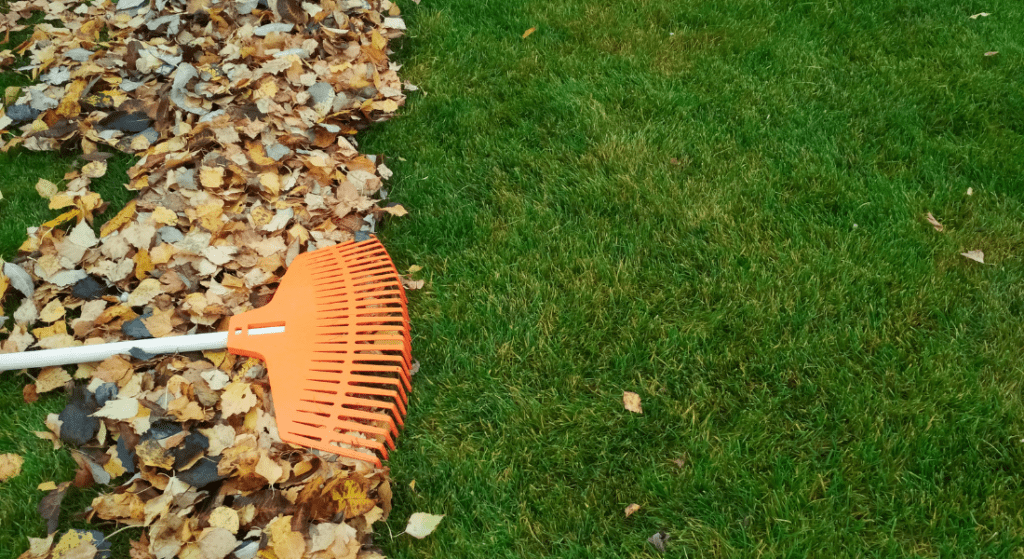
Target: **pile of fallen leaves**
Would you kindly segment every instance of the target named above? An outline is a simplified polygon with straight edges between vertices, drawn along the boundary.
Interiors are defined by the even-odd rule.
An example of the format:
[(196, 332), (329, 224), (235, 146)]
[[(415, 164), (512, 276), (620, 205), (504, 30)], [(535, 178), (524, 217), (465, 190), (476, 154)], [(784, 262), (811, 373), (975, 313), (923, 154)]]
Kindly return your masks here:
[[(80, 150), (86, 164), (65, 176), (64, 189), (41, 179), (36, 187), (62, 215), (30, 231), (17, 260), (2, 265), (0, 298), (22, 296), (11, 329), (0, 330), (0, 353), (223, 330), (229, 317), (266, 304), (291, 260), (300, 253), (367, 236), (385, 214), (404, 214), (401, 206), (381, 208), (382, 181), (392, 174), (378, 158), (359, 154), (352, 135), (370, 123), (390, 118), (404, 102), (396, 64), (390, 62), (388, 44), (405, 29), (397, 7), (388, 0), (124, 0), (69, 1), (27, 0), (10, 3), (10, 13), (0, 16), (0, 35), (24, 28), (19, 22), (38, 10), (46, 14), (27, 42), (0, 53), (0, 62), (38, 78), (38, 85), (8, 89), (0, 103), (0, 149)], [(32, 540), (25, 558), (110, 556), (101, 532), (56, 532), (61, 501), (68, 487), (122, 482), (84, 512), (87, 519), (144, 528), (132, 547), (133, 558), (373, 557), (372, 525), (390, 511), (391, 492), (386, 468), (284, 445), (276, 430), (265, 367), (257, 360), (218, 351), (157, 357), (137, 351), (79, 367), (73, 377), (59, 367), (44, 368), (25, 390), (25, 401), (63, 387), (71, 393), (68, 405), (37, 434), (59, 447), (68, 443), (79, 466), (74, 481), (51, 485), (38, 510), (48, 520), (50, 537)], [(93, 221), (108, 205), (88, 186), (106, 173), (105, 145), (141, 157), (128, 174), (137, 198), (96, 231)]]

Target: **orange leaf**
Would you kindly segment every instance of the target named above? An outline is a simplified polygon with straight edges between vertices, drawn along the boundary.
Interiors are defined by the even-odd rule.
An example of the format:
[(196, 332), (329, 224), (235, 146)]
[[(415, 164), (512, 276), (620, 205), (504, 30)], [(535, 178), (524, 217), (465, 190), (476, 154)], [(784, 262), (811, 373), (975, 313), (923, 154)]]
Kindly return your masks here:
[(536, 31), (536, 27), (532, 27), (527, 30), (526, 30), (522, 36), (523, 39), (527, 38), (531, 34)]

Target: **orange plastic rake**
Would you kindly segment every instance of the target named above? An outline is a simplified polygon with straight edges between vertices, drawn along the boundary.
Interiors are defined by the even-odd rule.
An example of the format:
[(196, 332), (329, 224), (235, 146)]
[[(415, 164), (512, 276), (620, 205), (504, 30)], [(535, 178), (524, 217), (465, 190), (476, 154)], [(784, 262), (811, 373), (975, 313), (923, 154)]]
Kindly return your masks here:
[(411, 383), (410, 327), (405, 294), (398, 274), (382, 244), (376, 239), (346, 243), (296, 256), (269, 305), (230, 318), (228, 332), (151, 339), (0, 355), (0, 370), (17, 369), (98, 361), (137, 348), (151, 354), (226, 348), (234, 354), (259, 358), (266, 362), (280, 437), (286, 442), (370, 462), (379, 466), (402, 426)]

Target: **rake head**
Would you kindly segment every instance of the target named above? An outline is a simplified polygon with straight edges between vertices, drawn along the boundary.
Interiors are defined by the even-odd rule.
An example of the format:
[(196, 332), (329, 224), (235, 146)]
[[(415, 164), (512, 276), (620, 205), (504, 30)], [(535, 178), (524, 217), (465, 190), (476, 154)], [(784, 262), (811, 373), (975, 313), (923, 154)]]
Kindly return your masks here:
[[(360, 242), (350, 242), (296, 256), (271, 302), (263, 307), (232, 317), (229, 323), (228, 350), (235, 354), (260, 358), (266, 362), (280, 437), (287, 442), (381, 465), (403, 424), (411, 381), (410, 326), (405, 295), (399, 275), (382, 244), (375, 238)], [(284, 327), (281, 333), (256, 335), (253, 329)]]

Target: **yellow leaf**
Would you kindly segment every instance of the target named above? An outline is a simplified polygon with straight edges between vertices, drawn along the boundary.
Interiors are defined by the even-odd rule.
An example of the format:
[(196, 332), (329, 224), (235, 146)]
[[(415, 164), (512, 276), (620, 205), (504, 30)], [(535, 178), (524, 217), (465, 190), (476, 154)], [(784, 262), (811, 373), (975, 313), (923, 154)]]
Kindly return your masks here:
[(153, 270), (155, 267), (148, 251), (144, 248), (139, 250), (133, 258), (136, 265), (135, 270), (135, 278), (141, 281), (145, 279), (149, 272)]
[(175, 212), (167, 208), (161, 206), (157, 206), (152, 213), (152, 219), (156, 222), (165, 225), (173, 225), (177, 223), (178, 216)]
[(60, 192), (50, 198), (49, 209), (60, 209), (74, 205), (75, 198), (65, 192)]
[(65, 309), (59, 300), (55, 299), (50, 301), (40, 312), (40, 319), (45, 322), (50, 323), (54, 322), (65, 315)]
[(48, 327), (38, 328), (32, 330), (33, 335), (38, 339), (40, 339), (67, 333), (66, 324), (64, 321), (59, 321)]
[(250, 216), (253, 222), (253, 226), (256, 228), (261, 228), (266, 225), (272, 220), (274, 216), (273, 212), (262, 206), (255, 206), (250, 211)]
[(281, 177), (275, 172), (266, 172), (259, 175), (259, 180), (262, 186), (263, 186), (271, 193), (276, 196), (280, 193), (281, 187)]
[(209, 519), (210, 526), (224, 528), (233, 534), (237, 534), (240, 527), (240, 520), (238, 511), (228, 506), (221, 506), (213, 510)]
[(129, 295), (127, 303), (131, 307), (138, 307), (148, 304), (157, 296), (162, 292), (159, 280), (153, 278), (149, 278), (142, 281), (136, 289)]
[(78, 116), (81, 112), (81, 107), (79, 101), (83, 92), (89, 81), (85, 79), (78, 79), (68, 86), (64, 96), (56, 110), (57, 117), (66, 118), (72, 118)]
[(131, 221), (135, 214), (136, 205), (136, 201), (132, 200), (115, 216), (101, 227), (100, 237), (104, 237)]
[(91, 161), (82, 168), (83, 175), (90, 178), (99, 178), (105, 175), (107, 171), (107, 165), (106, 161)]
[(57, 217), (42, 224), (43, 227), (56, 227), (81, 216), (81, 210), (77, 209), (73, 209), (61, 214)]
[(373, 103), (372, 107), (376, 110), (380, 110), (386, 112), (393, 112), (397, 111), (398, 107), (398, 103), (391, 99), (386, 99), (388, 100), (378, 101)]
[(371, 45), (375, 48), (382, 51), (386, 46), (386, 41), (380, 33), (375, 29), (371, 34)]
[(107, 453), (111, 458), (103, 465), (103, 469), (114, 478), (118, 477), (127, 472), (115, 448), (111, 448)]
[(99, 193), (90, 192), (85, 195), (78, 198), (78, 199), (75, 205), (85, 213), (88, 214), (98, 208), (102, 203), (102, 199)]
[(299, 559), (305, 554), (306, 548), (305, 540), (304, 536), (300, 533), (292, 531), (291, 526), (292, 516), (279, 516), (268, 527), (270, 535), (270, 543), (269, 547), (278, 559)]
[(226, 388), (221, 399), (221, 407), (224, 417), (229, 417), (241, 413), (247, 413), (252, 407), (256, 405), (258, 399), (251, 389), (248, 383), (243, 381), (235, 381)]
[(252, 162), (260, 166), (273, 165), (276, 163), (273, 159), (267, 156), (262, 145), (258, 143), (253, 143), (248, 150), (249, 156)]
[(202, 167), (200, 173), (200, 181), (203, 186), (210, 189), (220, 188), (223, 182), (224, 174), (224, 168), (220, 167)]
[(345, 519), (350, 519), (370, 511), (375, 505), (375, 501), (368, 498), (366, 491), (358, 482), (352, 479), (345, 479), (341, 484), (341, 491), (333, 490), (330, 496), (339, 504), (339, 512), (345, 512)]
[(532, 27), (527, 30), (526, 30), (522, 36), (523, 40), (529, 36), (536, 31), (536, 27)]

